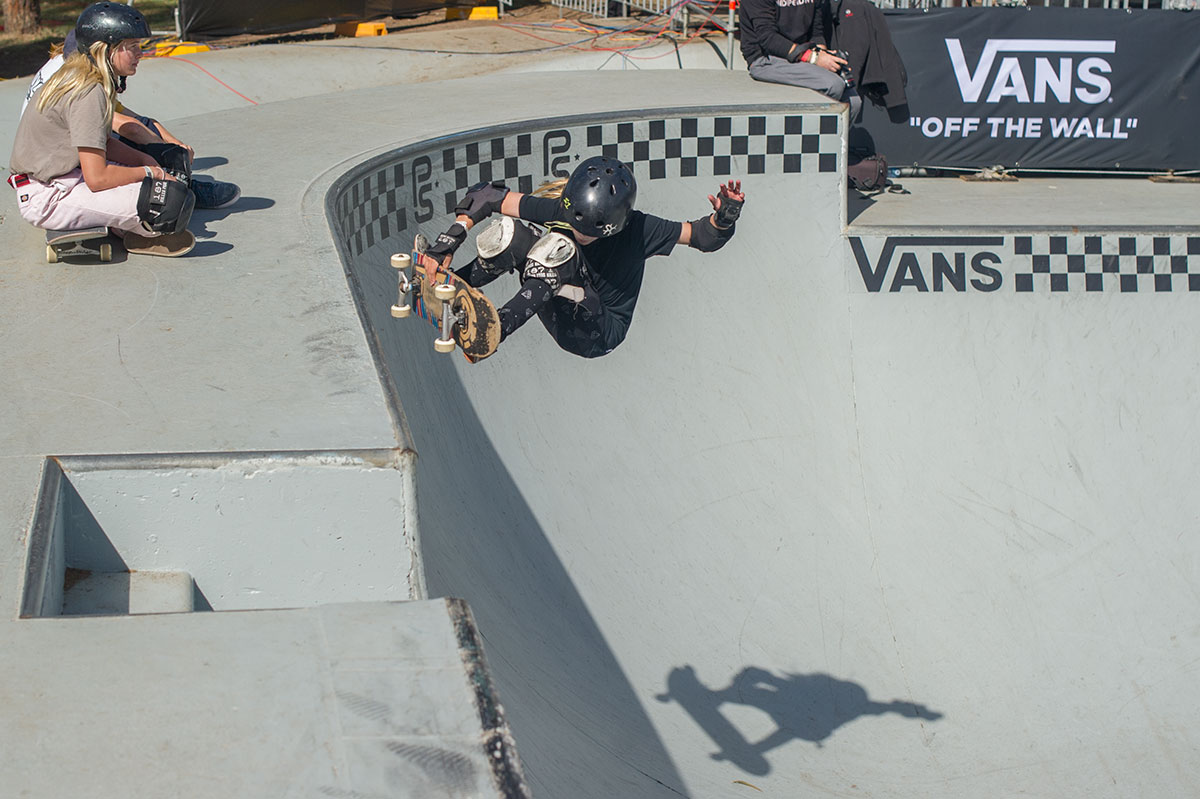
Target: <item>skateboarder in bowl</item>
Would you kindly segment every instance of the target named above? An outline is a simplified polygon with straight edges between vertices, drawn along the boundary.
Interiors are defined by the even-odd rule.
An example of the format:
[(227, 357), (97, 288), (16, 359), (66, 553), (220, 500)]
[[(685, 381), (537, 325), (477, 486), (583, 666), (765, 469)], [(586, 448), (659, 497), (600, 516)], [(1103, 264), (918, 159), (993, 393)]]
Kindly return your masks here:
[[(511, 191), (499, 183), (482, 183), (469, 189), (456, 208), (456, 221), (428, 250), (422, 264), (430, 278), (437, 265), (447, 268), (455, 250), (462, 244), (469, 229), (495, 213), (503, 214), (476, 237), (478, 257), (455, 273), (477, 288), (508, 272), (517, 270), (522, 282), (517, 294), (500, 308), (501, 342), (535, 314), (562, 349), (585, 358), (599, 357), (613, 351), (626, 337), (640, 291), (647, 258), (657, 255), (669, 255), (677, 243), (705, 252), (718, 251), (732, 236), (745, 199), (739, 180), (728, 180), (709, 199), (713, 212), (688, 223), (671, 221), (635, 210), (637, 186), (630, 167), (615, 159), (599, 156), (582, 161), (566, 180), (548, 184), (531, 195)], [(545, 226), (544, 234), (519, 220)]]

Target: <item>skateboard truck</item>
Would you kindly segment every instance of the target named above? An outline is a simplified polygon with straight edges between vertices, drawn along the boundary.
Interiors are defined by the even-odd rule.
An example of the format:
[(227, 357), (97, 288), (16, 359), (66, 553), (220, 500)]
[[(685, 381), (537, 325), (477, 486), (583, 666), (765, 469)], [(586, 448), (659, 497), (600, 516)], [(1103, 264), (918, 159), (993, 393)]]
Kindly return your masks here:
[(391, 306), (391, 315), (396, 318), (406, 318), (411, 314), (412, 308), (409, 295), (414, 287), (414, 282), (406, 271), (412, 263), (412, 257), (406, 253), (398, 253), (392, 255), (390, 260), (391, 266), (398, 270), (398, 298), (397, 303)]
[(106, 263), (112, 261), (112, 244), (108, 239), (110, 230), (105, 226), (93, 226), (82, 228), (53, 230), (46, 230), (46, 263), (58, 263), (62, 258), (79, 256), (92, 257), (98, 256), (100, 261)]
[(454, 286), (445, 283), (434, 286), (434, 295), (442, 304), (442, 309), (440, 331), (441, 337), (435, 340), (434, 345), (435, 350), (440, 353), (449, 353), (455, 349), (456, 343), (453, 337), (453, 325), (457, 320), (452, 307), (452, 303), (456, 293)]
[[(433, 294), (442, 304), (439, 327), (440, 337), (433, 342), (436, 352), (445, 353), (453, 352), (457, 345), (453, 335), (453, 325), (459, 321), (452, 304), (457, 291), (454, 286), (449, 284), (439, 284), (433, 287)], [(405, 252), (391, 255), (390, 263), (398, 272), (398, 293), (397, 302), (391, 306), (391, 315), (396, 318), (406, 318), (412, 314), (411, 292), (417, 289), (416, 275), (410, 275), (407, 270), (413, 265), (413, 257)]]

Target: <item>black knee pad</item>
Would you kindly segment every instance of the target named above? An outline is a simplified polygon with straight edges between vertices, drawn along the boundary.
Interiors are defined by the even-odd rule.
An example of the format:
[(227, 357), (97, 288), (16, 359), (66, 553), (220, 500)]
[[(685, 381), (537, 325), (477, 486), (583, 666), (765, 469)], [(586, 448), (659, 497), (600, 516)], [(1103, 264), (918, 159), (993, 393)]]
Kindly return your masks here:
[(524, 266), (527, 256), (537, 239), (537, 233), (522, 222), (506, 216), (501, 216), (492, 220), (476, 239), (479, 266), (490, 275), (502, 275)]
[(195, 197), (185, 183), (169, 180), (160, 180), (148, 177), (143, 179), (137, 206), (139, 218), (155, 233), (174, 233), (184, 230), (190, 220), (195, 203)]
[(150, 143), (137, 146), (152, 157), (166, 170), (178, 179), (186, 183), (191, 177), (191, 164), (187, 150), (179, 145), (167, 143)]

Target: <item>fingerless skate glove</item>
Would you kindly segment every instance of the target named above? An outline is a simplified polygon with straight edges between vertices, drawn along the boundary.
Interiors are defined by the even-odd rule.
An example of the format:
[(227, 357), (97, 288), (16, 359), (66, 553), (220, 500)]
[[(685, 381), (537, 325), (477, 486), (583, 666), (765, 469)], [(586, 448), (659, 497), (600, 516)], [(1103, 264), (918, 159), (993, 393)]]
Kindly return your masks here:
[(474, 224), (478, 224), (492, 214), (500, 212), (502, 202), (510, 191), (501, 181), (494, 182), (482, 182), (470, 187), (465, 195), (455, 208), (455, 215), (467, 215)]

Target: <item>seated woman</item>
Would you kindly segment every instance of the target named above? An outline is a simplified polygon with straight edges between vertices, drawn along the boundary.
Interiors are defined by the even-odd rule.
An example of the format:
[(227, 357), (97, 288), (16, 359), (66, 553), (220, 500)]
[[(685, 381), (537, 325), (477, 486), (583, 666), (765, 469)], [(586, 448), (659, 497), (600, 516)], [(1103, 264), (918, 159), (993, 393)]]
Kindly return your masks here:
[(99, 2), (86, 7), (74, 28), (78, 50), (68, 55), (62, 67), (49, 78), (22, 115), (14, 139), (9, 182), (17, 191), (21, 217), (37, 227), (59, 231), (104, 225), (123, 237), (128, 252), (170, 256), (184, 255), (194, 247), (195, 238), (186, 228), (196, 201), (191, 191), (161, 166), (127, 166), (123, 163), (143, 163), (145, 156), (110, 136), (119, 80), (135, 73), (141, 56), (141, 42), (150, 35), (149, 27), (141, 13), (120, 2)]
[[(194, 149), (177, 138), (159, 120), (144, 116), (118, 102), (113, 119), (113, 133), (124, 143), (146, 154), (145, 158), (127, 165), (163, 166), (178, 179), (187, 183), (195, 196), (197, 209), (218, 209), (230, 206), (240, 198), (240, 189), (236, 184), (212, 179), (198, 179), (191, 174), (195, 154)], [(79, 51), (73, 29), (67, 34), (65, 42), (50, 47), (50, 58), (33, 77), (21, 107), (21, 114), (40, 88), (63, 64), (67, 55)], [(121, 76), (116, 91), (120, 94), (125, 90), (125, 76)]]
[[(653, 255), (668, 255), (678, 243), (706, 252), (718, 250), (731, 238), (745, 199), (739, 181), (730, 180), (708, 198), (714, 212), (691, 222), (674, 222), (633, 209), (638, 188), (630, 168), (616, 159), (599, 156), (584, 160), (566, 180), (547, 185), (533, 195), (519, 194), (496, 183), (473, 186), (456, 208), (456, 221), (428, 250), (421, 262), (430, 278), (437, 267), (446, 268), (469, 228), (496, 212), (506, 215), (481, 232), (476, 240), (479, 257), (456, 273), (476, 288), (511, 270), (520, 272), (521, 288), (499, 311), (502, 341), (535, 314), (562, 349), (585, 358), (603, 356), (617, 347), (626, 336), (640, 291), (646, 262)], [(543, 234), (517, 221), (513, 217), (544, 225), (549, 230)]]

